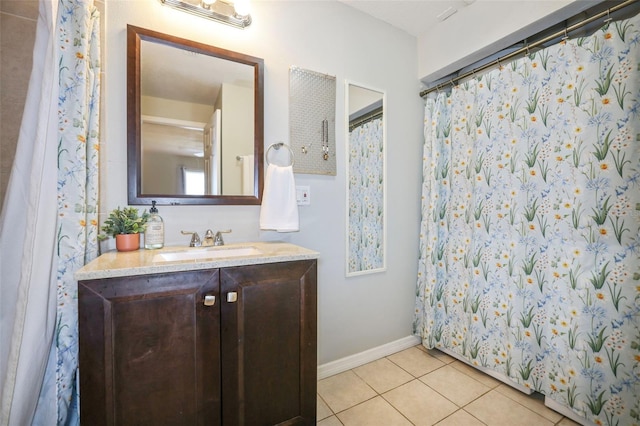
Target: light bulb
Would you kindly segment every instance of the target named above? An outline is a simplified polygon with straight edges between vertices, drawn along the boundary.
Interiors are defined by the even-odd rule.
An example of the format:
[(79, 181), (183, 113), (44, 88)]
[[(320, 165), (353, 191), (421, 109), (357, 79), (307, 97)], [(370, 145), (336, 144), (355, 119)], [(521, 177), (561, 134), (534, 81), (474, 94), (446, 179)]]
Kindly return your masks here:
[(235, 13), (240, 16), (245, 16), (249, 15), (250, 11), (250, 7), (249, 0), (235, 0), (234, 5)]

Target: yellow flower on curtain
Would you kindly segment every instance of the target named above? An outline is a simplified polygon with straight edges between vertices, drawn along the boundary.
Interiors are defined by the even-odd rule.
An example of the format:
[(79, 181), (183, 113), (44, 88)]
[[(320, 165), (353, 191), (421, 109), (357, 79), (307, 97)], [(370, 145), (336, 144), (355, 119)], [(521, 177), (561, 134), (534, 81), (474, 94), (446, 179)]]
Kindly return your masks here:
[(58, 262), (57, 282), (56, 365), (57, 396), (58, 418), (53, 422), (72, 425), (79, 423), (79, 395), (76, 387), (78, 370), (77, 284), (73, 276), (75, 271), (97, 256), (98, 158), (97, 154), (100, 94), (99, 80), (100, 70), (99, 15), (91, 0), (61, 0), (58, 9), (58, 19), (59, 93), (58, 109), (59, 129), (58, 164), (58, 242), (57, 246)]
[[(456, 86), (450, 92), (426, 98), (424, 161), (424, 179), (420, 250), (414, 330), (428, 348), (444, 348), (475, 365), (486, 367), (508, 379), (539, 392), (594, 424), (634, 424), (640, 421), (640, 383), (638, 379), (640, 312), (640, 216), (635, 209), (640, 205), (640, 144), (640, 82), (640, 15), (626, 21), (612, 22), (590, 36), (552, 46)], [(465, 172), (442, 175), (449, 165), (459, 165), (463, 160), (471, 163)], [(469, 215), (466, 221), (455, 207), (464, 201)], [(452, 127), (457, 131), (445, 136), (439, 129)]]

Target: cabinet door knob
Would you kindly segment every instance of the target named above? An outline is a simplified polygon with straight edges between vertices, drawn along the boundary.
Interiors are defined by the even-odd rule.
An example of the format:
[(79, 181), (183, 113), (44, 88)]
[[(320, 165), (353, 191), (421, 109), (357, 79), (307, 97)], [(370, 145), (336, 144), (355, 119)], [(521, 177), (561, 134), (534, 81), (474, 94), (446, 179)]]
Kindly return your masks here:
[(216, 296), (212, 295), (205, 295), (204, 300), (204, 305), (207, 306), (211, 306), (215, 305)]
[(227, 293), (227, 302), (232, 303), (237, 301), (237, 292), (231, 292)]

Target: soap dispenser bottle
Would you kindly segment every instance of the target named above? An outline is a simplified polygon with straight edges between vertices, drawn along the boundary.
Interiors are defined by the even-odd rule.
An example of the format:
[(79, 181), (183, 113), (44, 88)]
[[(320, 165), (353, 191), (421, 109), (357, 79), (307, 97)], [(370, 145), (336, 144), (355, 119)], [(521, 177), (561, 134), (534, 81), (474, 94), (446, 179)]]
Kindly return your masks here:
[(150, 215), (148, 219), (144, 237), (145, 241), (145, 249), (158, 249), (164, 247), (164, 226), (163, 219), (159, 215), (156, 206), (156, 201), (152, 201), (152, 206), (150, 210)]

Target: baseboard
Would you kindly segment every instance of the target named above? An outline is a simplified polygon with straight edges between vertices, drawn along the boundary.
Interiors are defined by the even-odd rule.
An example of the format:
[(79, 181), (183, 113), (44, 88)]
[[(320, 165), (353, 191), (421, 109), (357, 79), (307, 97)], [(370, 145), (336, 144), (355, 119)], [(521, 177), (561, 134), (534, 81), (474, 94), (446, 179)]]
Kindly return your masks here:
[(353, 355), (352, 355), (324, 364), (318, 366), (317, 374), (319, 380), (323, 379), (365, 364), (379, 359), (397, 352), (407, 349), (420, 343), (420, 339), (415, 336), (408, 336), (406, 337)]

